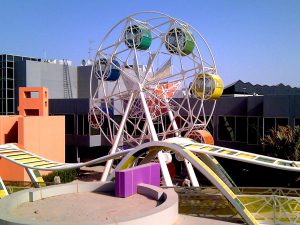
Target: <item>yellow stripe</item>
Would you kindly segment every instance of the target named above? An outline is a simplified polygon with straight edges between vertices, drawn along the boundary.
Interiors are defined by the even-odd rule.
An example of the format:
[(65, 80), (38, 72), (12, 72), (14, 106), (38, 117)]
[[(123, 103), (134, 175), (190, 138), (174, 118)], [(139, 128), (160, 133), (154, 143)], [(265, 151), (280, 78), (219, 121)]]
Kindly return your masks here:
[(37, 177), (37, 181), (40, 182), (44, 182), (43, 178), (41, 177)]
[(133, 157), (132, 155), (120, 168), (120, 170), (123, 170), (129, 168), (132, 164), (135, 159), (134, 155)]
[(27, 154), (19, 154), (21, 155), (17, 155), (8, 157), (8, 158), (13, 159), (24, 159), (30, 157), (34, 157), (34, 156)]
[(237, 197), (236, 196), (220, 178), (205, 164), (197, 157), (191, 152), (187, 149), (182, 149), (191, 157), (202, 167), (219, 183), (228, 193), (233, 199)]
[(257, 156), (250, 155), (245, 153), (241, 153), (236, 156), (243, 158), (252, 159), (256, 157)]
[(45, 164), (49, 163), (50, 162), (43, 160), (39, 159), (36, 161), (34, 161), (30, 163), (26, 163), (26, 166), (28, 166), (32, 167)]
[(185, 148), (193, 150), (197, 150), (202, 147), (197, 145), (191, 144), (193, 145), (189, 145), (185, 147)]
[(197, 157), (191, 152), (187, 149), (182, 149), (191, 157), (204, 169), (219, 183), (231, 197), (241, 208), (246, 215), (247, 215), (248, 219), (252, 221), (254, 223), (252, 224), (258, 225), (258, 223), (252, 215), (245, 207), (237, 197), (232, 191), (217, 175), (204, 163)]
[(7, 149), (5, 150), (0, 150), (0, 154), (6, 153), (9, 152), (21, 152), (17, 149)]
[(217, 165), (220, 163), (216, 160), (217, 159), (213, 157), (211, 158), (213, 162)]
[(227, 150), (223, 150), (218, 153), (227, 154), (231, 153), (232, 152)]
[[(212, 150), (216, 150), (216, 149), (212, 147), (207, 146), (203, 148), (200, 149), (202, 150), (211, 151)], [(198, 149), (199, 149), (199, 148), (198, 147)]]
[(38, 168), (43, 168), (56, 167), (57, 165), (58, 164), (50, 163), (48, 164), (47, 164), (40, 166), (35, 166)]
[(0, 190), (0, 198), (3, 198), (7, 196), (6, 192), (4, 190)]
[(8, 157), (9, 156), (22, 154), (25, 152), (21, 151), (9, 151), (3, 154), (1, 152), (1, 155)]
[(33, 158), (25, 159), (18, 160), (15, 162), (24, 163), (35, 162), (36, 160), (40, 160), (40, 158), (32, 157)]

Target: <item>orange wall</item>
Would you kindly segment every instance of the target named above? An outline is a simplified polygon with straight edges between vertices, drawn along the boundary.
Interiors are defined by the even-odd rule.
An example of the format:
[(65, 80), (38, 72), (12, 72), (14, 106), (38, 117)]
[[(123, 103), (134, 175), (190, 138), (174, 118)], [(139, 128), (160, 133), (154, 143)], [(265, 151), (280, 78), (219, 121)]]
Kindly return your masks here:
[[(59, 162), (65, 162), (65, 116), (29, 116), (27, 117), (20, 117), (18, 121), (19, 132), (18, 133), (19, 145), (23, 147), (26, 150), (44, 157), (51, 160)], [(41, 170), (41, 174), (47, 174), (47, 172), (42, 172)]]
[[(0, 144), (10, 143), (12, 139), (18, 141), (18, 145), (26, 150), (44, 157), (54, 161), (65, 162), (65, 120), (64, 116), (29, 116), (25, 117), (19, 116), (0, 116)], [(3, 180), (20, 181), (30, 181), (26, 171), (21, 167), (1, 158), (0, 160), (0, 175)], [(41, 172), (41, 174), (46, 174), (50, 172)]]
[[(0, 116), (0, 144), (10, 143), (12, 142), (17, 143), (18, 141), (18, 120), (20, 116), (16, 115), (17, 116)], [(6, 160), (0, 158), (0, 175), (3, 180), (20, 180), (20, 181), (24, 180), (24, 174), (25, 170), (21, 167)]]
[(0, 144), (10, 143), (13, 142), (17, 143), (18, 141), (18, 134), (17, 136), (18, 128), (18, 124), (17, 124), (19, 116), (0, 116)]

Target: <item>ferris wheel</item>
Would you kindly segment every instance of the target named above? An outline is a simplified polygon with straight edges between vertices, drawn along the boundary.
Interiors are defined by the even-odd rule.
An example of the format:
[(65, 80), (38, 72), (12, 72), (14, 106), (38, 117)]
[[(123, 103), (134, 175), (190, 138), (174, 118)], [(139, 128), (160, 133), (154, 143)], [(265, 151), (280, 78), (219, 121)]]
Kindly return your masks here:
[[(103, 39), (96, 53), (91, 74), (91, 108), (89, 120), (93, 128), (100, 129), (101, 133), (112, 145), (115, 141), (115, 137), (119, 129), (123, 129), (119, 142), (119, 146), (133, 147), (153, 139), (150, 122), (152, 121), (158, 140), (162, 140), (174, 136), (188, 136), (191, 131), (205, 129), (211, 118), (216, 98), (222, 94), (223, 84), (217, 73), (217, 69), (213, 55), (206, 41), (198, 31), (188, 24), (182, 21), (158, 12), (143, 12), (126, 17), (114, 26)], [(214, 101), (208, 110), (203, 104), (205, 100)], [(151, 121), (147, 120), (147, 115), (150, 115)], [(121, 124), (123, 118), (125, 124)]]
[[(223, 83), (217, 72), (217, 67), (212, 52), (203, 36), (189, 24), (162, 13), (156, 12), (142, 12), (128, 16), (115, 25), (106, 35), (101, 42), (96, 53), (91, 73), (90, 84), (91, 107), (89, 115), (89, 121), (92, 127), (100, 130), (101, 135), (113, 146), (111, 152), (115, 152), (119, 149), (135, 147), (145, 142), (163, 140), (172, 137), (187, 137), (195, 130), (205, 130), (211, 118), (215, 105), (215, 99), (219, 98), (223, 90)], [(211, 101), (209, 108), (205, 108), (204, 101)]]

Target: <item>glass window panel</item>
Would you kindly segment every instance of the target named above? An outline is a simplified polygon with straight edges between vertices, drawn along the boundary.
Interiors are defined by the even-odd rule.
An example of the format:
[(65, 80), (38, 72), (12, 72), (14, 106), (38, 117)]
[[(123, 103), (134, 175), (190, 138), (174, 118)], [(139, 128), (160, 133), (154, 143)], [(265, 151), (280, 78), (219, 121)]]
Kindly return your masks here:
[(233, 117), (224, 116), (220, 116), (219, 118), (218, 131), (218, 138), (219, 140), (234, 141), (235, 139), (235, 118)]
[(264, 118), (264, 134), (265, 136), (270, 134), (272, 128), (275, 128), (276, 124), (275, 125), (275, 121), (276, 123), (275, 118)]
[(97, 129), (90, 127), (90, 131), (91, 135), (100, 135), (100, 129)]
[(7, 83), (7, 88), (12, 89), (14, 89), (14, 81), (13, 80), (9, 80), (8, 78)]
[(7, 98), (14, 98), (14, 90), (8, 89), (7, 90)]
[(259, 134), (259, 121), (257, 117), (249, 117), (248, 120), (248, 144), (258, 144)]
[(261, 139), (263, 139), (263, 117), (259, 117), (258, 121), (259, 119), (259, 137), (258, 144), (261, 144)]
[(14, 59), (12, 55), (7, 55), (7, 61), (14, 61)]
[[(6, 101), (5, 100), (1, 103), (3, 103), (3, 113), (6, 113)], [(4, 93), (3, 92), (3, 94), (4, 94)]]
[(84, 129), (83, 126), (83, 115), (78, 115), (77, 120), (77, 125), (78, 135), (83, 135), (84, 131), (82, 130)]
[(295, 118), (294, 126), (295, 125), (296, 126), (300, 126), (300, 118)]
[(83, 115), (83, 119), (84, 131), (84, 135), (89, 135), (89, 128), (88, 115)]
[(236, 117), (236, 141), (243, 142), (247, 142), (247, 117)]
[(15, 62), (18, 61), (22, 61), (22, 57), (18, 56), (14, 56), (14, 60)]
[(7, 62), (7, 67), (13, 68), (14, 67), (14, 63), (12, 62)]
[(7, 102), (7, 108), (8, 112), (13, 113), (14, 113), (14, 103), (13, 99), (8, 99)]
[(72, 114), (66, 114), (65, 117), (65, 128), (66, 134), (72, 134), (76, 133), (73, 131), (75, 131), (74, 127), (75, 123), (74, 124), (75, 120), (75, 116)]
[(276, 124), (277, 128), (279, 126), (287, 126), (288, 124), (288, 118), (276, 118)]
[(12, 79), (14, 78), (13, 69), (11, 68), (7, 68), (7, 78)]

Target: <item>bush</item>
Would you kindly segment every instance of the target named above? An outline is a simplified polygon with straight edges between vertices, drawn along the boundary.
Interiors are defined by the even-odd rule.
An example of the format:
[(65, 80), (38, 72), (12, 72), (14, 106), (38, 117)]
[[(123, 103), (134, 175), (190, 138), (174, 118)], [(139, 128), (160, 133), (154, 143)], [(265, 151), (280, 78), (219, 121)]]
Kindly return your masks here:
[(77, 176), (77, 172), (74, 168), (74, 170), (70, 170), (56, 171), (51, 173), (47, 175), (44, 175), (43, 178), (45, 182), (54, 182), (54, 178), (55, 176), (59, 176), (61, 181), (61, 183), (67, 183), (73, 181)]
[(265, 136), (265, 137), (262, 141), (263, 147), (264, 145), (264, 153), (270, 156), (289, 160), (298, 161), (300, 158), (300, 127), (296, 126), (294, 130), (291, 126), (278, 126), (278, 128), (276, 129), (272, 128), (270, 134)]

